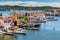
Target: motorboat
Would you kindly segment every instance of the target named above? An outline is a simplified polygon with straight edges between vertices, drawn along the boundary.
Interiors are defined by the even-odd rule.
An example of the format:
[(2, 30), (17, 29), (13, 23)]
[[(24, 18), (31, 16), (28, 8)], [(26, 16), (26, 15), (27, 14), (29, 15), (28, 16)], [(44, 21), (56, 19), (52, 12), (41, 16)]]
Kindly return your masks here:
[(36, 28), (32, 27), (31, 28), (27, 28), (27, 30), (38, 30), (40, 28)]
[(0, 32), (0, 34), (3, 34), (4, 33), (1, 29)]
[(47, 17), (47, 20), (50, 21), (57, 21), (58, 19), (54, 17)]
[(5, 35), (13, 35), (13, 32), (6, 32)]
[(17, 34), (26, 34), (26, 30), (21, 28), (19, 28), (15, 30), (14, 33)]
[(27, 29), (28, 25), (26, 24), (27, 25), (24, 24), (19, 26), (21, 27), (19, 28)]
[(12, 30), (8, 30), (3, 34), (8, 35), (13, 35), (14, 34)]
[(54, 14), (50, 12), (45, 12), (45, 15), (48, 16), (54, 16)]
[(38, 30), (40, 26), (40, 23), (28, 23), (27, 31), (28, 30)]
[(39, 20), (40, 23), (45, 23), (47, 21), (45, 20)]

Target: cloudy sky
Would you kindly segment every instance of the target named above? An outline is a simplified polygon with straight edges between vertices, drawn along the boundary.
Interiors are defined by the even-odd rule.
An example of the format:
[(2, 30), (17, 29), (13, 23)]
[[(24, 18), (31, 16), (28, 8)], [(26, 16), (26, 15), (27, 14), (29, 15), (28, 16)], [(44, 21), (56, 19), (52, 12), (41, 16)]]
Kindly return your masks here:
[(49, 6), (56, 7), (60, 7), (60, 0), (0, 0), (0, 5), (11, 5), (12, 6), (16, 5), (23, 6), (33, 6), (31, 7), (35, 6), (33, 7), (38, 6)]

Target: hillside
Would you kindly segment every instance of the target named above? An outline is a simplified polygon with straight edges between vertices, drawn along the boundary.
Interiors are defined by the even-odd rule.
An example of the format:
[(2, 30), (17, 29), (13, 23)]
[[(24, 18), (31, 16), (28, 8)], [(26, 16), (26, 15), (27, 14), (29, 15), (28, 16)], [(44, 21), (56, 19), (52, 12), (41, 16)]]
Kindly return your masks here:
[(7, 6), (9, 5), (1, 6), (0, 4), (0, 11), (3, 10), (3, 11), (12, 9), (15, 10), (40, 10), (51, 9), (60, 9), (60, 8), (56, 7), (46, 6), (36, 7), (32, 7), (20, 6)]

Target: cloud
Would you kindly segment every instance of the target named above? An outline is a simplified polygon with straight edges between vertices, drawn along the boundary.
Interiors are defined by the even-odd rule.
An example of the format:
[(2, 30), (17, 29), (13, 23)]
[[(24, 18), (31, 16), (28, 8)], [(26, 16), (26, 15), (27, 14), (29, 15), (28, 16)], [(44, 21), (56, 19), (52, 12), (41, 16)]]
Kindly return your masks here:
[(36, 6), (49, 6), (56, 7), (60, 7), (60, 3), (52, 3), (40, 2), (27, 2), (24, 4), (20, 6), (33, 6), (31, 7)]
[(11, 1), (6, 1), (8, 2), (0, 2), (0, 5), (11, 5), (12, 6), (21, 4), (20, 3), (20, 1), (15, 2)]
[(60, 7), (60, 3), (52, 3), (42, 2), (38, 2), (26, 1), (28, 2), (24, 1), (26, 2), (20, 1), (13, 1), (15, 2), (11, 1), (7, 1), (5, 2), (0, 2), (0, 5), (8, 5), (12, 6), (16, 5), (23, 6), (33, 6), (31, 7), (40, 6), (49, 6), (56, 7)]

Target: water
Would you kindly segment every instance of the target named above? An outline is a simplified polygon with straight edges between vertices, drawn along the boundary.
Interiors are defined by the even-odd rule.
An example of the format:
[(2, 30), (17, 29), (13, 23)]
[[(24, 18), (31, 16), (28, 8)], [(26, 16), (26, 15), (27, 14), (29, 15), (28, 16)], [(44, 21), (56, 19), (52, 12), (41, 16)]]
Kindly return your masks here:
[(46, 23), (42, 23), (42, 27), (45, 29), (52, 30), (54, 27), (56, 31), (57, 30), (60, 31), (60, 21), (59, 17), (55, 17), (59, 20), (55, 21), (47, 21)]
[[(42, 23), (40, 26), (39, 30), (27, 30), (27, 31), (26, 35), (19, 34), (11, 35), (13, 36), (9, 35), (0, 35), (0, 40), (60, 40), (60, 19), (59, 19), (60, 17), (55, 17), (59, 20), (56, 21), (47, 21), (46, 23)], [(5, 11), (1, 11), (5, 16), (8, 12), (8, 11), (3, 12)], [(55, 30), (52, 29), (55, 28)], [(5, 15), (5, 13), (6, 13), (6, 14)]]
[(25, 12), (30, 12), (28, 13), (32, 12), (32, 11), (20, 10), (12, 10), (12, 9), (9, 11), (0, 11), (0, 14), (1, 12), (3, 16), (7, 16), (5, 15), (9, 14), (13, 12), (22, 12), (20, 13)]
[(1, 12), (3, 16), (6, 16), (7, 14), (13, 12), (11, 11), (0, 11), (0, 14)]

